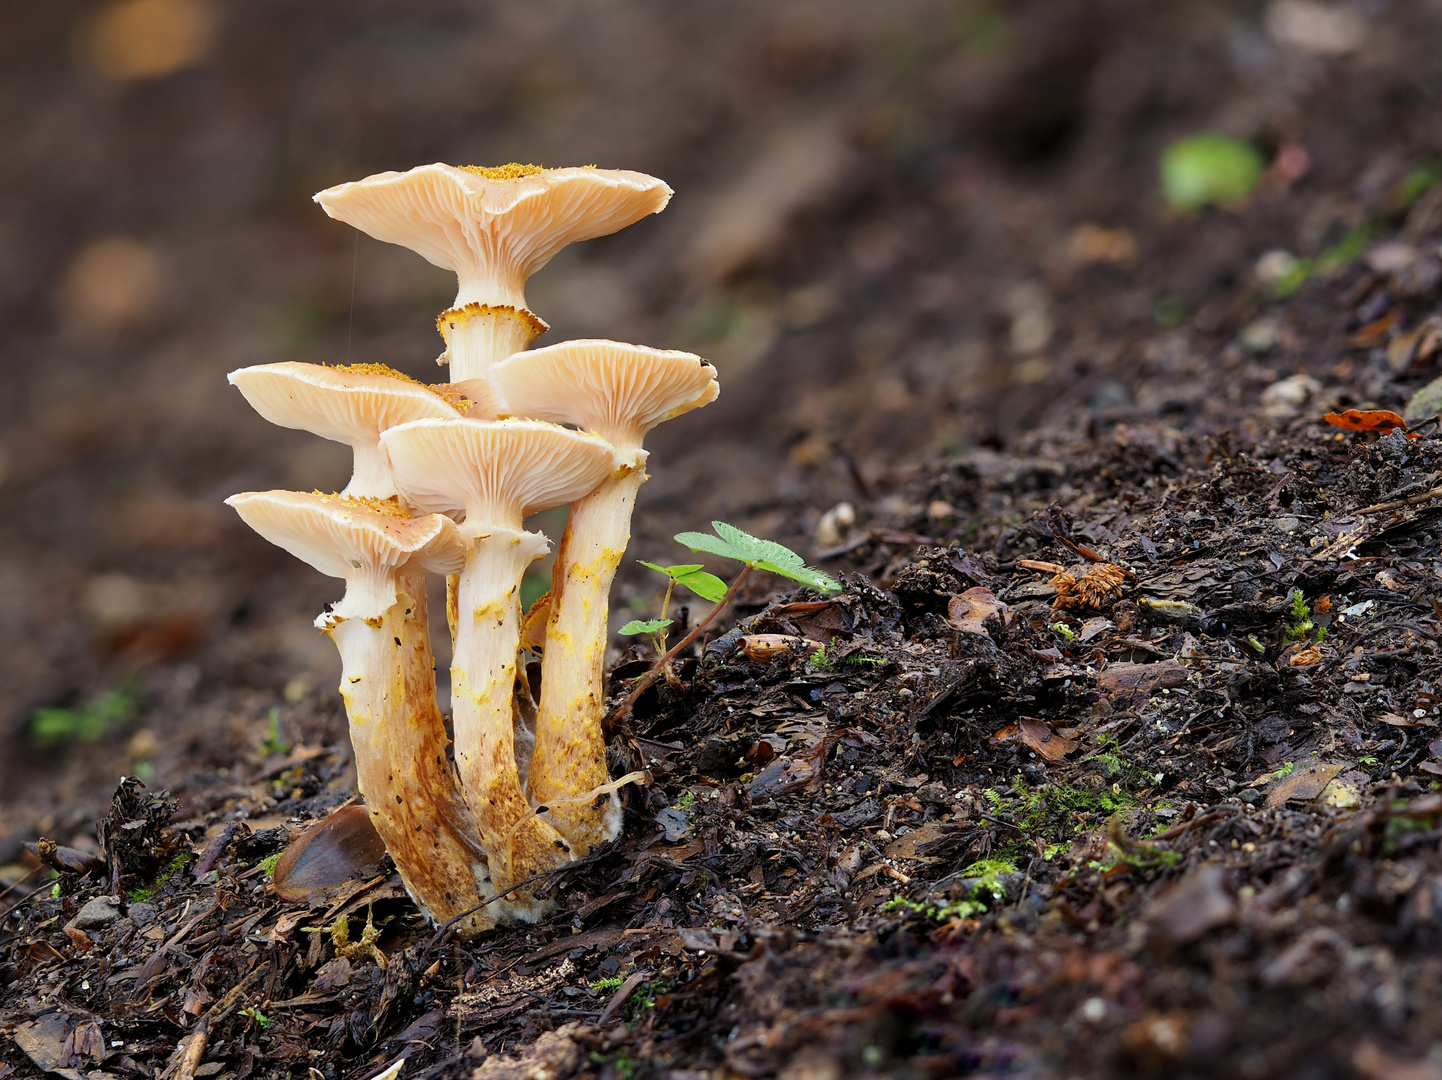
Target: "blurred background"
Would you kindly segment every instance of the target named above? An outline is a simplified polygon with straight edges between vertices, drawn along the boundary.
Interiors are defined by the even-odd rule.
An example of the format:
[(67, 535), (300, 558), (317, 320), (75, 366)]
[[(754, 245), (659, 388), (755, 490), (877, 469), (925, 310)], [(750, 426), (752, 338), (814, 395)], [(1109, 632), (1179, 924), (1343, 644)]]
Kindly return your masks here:
[[(674, 561), (670, 533), (721, 517), (816, 554), (846, 533), (827, 509), (847, 499), (868, 522), (965, 536), (947, 502), (910, 505), (894, 492), (915, 463), (948, 456), (984, 464), (1066, 417), (1172, 415), (1178, 423), (1225, 424), (1226, 404), (1186, 393), (1185, 368), (1260, 338), (1252, 301), (1280, 273), (1339, 244), (1442, 157), (1442, 3), (1437, 0), (726, 0), (290, 0), (0, 0), (0, 848), (38, 832), (84, 831), (124, 771), (179, 789), (221, 775), (266, 731), (289, 740), (332, 740), (341, 732), (335, 652), (310, 621), (342, 588), (247, 533), (221, 503), (233, 491), (279, 487), (336, 489), (349, 475), (346, 448), (262, 423), (225, 382), (227, 370), (277, 360), (386, 363), (423, 380), (443, 380), (434, 317), (453, 298), (454, 277), (326, 218), (309, 196), (338, 182), (427, 162), (587, 164), (652, 172), (677, 190), (669, 210), (618, 235), (568, 249), (530, 282), (530, 305), (554, 327), (543, 340), (604, 336), (703, 353), (720, 368), (721, 400), (656, 432), (631, 554)], [(1203, 131), (1242, 141), (1259, 156), (1246, 205), (1188, 213), (1158, 182), (1166, 148)], [(1273, 329), (1269, 367), (1237, 376), (1265, 385), (1301, 362)], [(1146, 374), (1169, 365), (1183, 389), (1149, 395)], [(626, 578), (619, 601), (650, 598), (649, 582)]]

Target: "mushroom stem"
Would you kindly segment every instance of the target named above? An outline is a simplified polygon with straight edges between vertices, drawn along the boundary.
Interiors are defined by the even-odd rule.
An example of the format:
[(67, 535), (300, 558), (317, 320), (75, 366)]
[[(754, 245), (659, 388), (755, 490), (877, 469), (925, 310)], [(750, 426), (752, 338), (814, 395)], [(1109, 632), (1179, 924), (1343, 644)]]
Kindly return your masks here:
[(444, 722), (436, 702), (434, 663), (429, 642), (425, 571), (404, 569), (396, 578), (396, 602), (378, 619), (330, 618), (324, 631), (336, 643), (343, 663), (340, 691), (346, 707), (359, 784), (372, 820), (414, 901), (437, 924), (459, 918), (458, 931), (468, 936), (495, 926), (496, 911), (481, 905), (495, 893), (482, 847), (447, 760)]
[(523, 307), (472, 302), (445, 311), (438, 317), (437, 326), (448, 345), (440, 362), (448, 362), (452, 384), (474, 379), (487, 379), (492, 364), (524, 349), (549, 328), (546, 323)]
[(620, 832), (623, 816), (615, 793), (599, 796), (593, 805), (571, 801), (606, 784), (609, 778), (603, 729), (603, 665), (608, 636), (608, 597), (615, 575), (630, 538), (630, 523), (638, 489), (648, 477), (643, 463), (607, 478), (593, 493), (572, 504), (569, 520), (558, 552), (544, 653), (541, 695), (536, 721), (536, 742), (527, 779), (531, 796), (538, 806), (556, 800), (548, 819), (570, 843), (578, 859), (598, 844), (614, 839)]
[[(489, 859), (494, 887), (501, 893), (532, 876), (572, 860), (571, 847), (546, 821), (532, 814), (518, 777), (515, 755), (515, 685), (521, 616), (520, 585), (526, 567), (548, 549), (544, 536), (499, 527), (472, 540), (458, 586), (455, 652), (451, 671), (456, 757), (463, 791)], [(544, 913), (547, 906), (522, 890), (505, 900), (509, 914), (533, 921)]]

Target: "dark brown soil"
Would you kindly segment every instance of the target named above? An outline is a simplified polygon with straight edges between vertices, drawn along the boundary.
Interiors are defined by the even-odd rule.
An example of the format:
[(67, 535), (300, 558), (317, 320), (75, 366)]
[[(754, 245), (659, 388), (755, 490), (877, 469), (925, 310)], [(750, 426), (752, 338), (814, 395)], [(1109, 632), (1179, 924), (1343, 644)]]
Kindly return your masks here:
[[(1442, 528), (1440, 440), (1344, 433), (1320, 421), (1330, 408), (1401, 408), (1442, 358), (1442, 190), (1417, 171), (1442, 155), (1442, 12), (1434, 3), (1365, 3), (1366, 40), (1339, 57), (1277, 44), (1254, 4), (856, 2), (831, 5), (414, 7), (236, 5), (206, 62), (153, 84), (106, 88), (69, 58), (88, 5), (23, 5), (0, 11), (0, 84), (13, 135), (0, 222), (5, 513), (0, 530), (0, 1075), (369, 1078), (402, 1055), (409, 1077), (1009, 1076), (1442, 1077)], [(547, 882), (558, 904), (550, 921), (464, 943), (423, 924), (385, 862), (306, 908), (275, 896), (265, 860), (352, 795), (354, 780), (329, 644), (305, 629), (338, 589), (242, 532), (218, 501), (242, 488), (335, 486), (345, 455), (298, 434), (268, 430), (224, 386), (226, 369), (268, 359), (380, 361), (425, 376), (446, 276), (325, 221), (304, 196), (340, 179), (428, 160), (589, 160), (662, 174), (680, 193), (665, 216), (561, 258), (534, 281), (533, 302), (561, 337), (604, 334), (716, 355), (724, 392), (718, 404), (658, 431), (632, 554), (677, 562), (672, 533), (719, 517), (789, 544), (848, 585), (827, 602), (758, 575), (703, 649), (613, 726), (614, 773), (644, 767), (619, 844)], [(1173, 138), (1216, 127), (1255, 141), (1280, 161), (1248, 204), (1179, 216), (1160, 202), (1154, 163)], [(139, 238), (159, 277), (150, 304), (111, 324), (75, 313), (77, 251), (115, 232)], [(1279, 248), (1326, 266), (1285, 300), (1258, 279), (1258, 261)], [(654, 615), (660, 594), (637, 570), (618, 588), (617, 612)], [(769, 219), (751, 184), (762, 173), (791, 182), (788, 210)], [(616, 649), (615, 698), (648, 658)], [(791, 642), (766, 658), (756, 634)]]

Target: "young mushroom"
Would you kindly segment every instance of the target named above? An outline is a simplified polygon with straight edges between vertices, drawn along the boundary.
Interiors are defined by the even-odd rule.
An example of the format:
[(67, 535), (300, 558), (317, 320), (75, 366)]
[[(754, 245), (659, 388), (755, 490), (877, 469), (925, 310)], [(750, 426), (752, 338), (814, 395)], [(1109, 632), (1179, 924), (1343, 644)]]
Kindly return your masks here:
[(541, 916), (547, 906), (522, 886), (529, 878), (574, 858), (568, 842), (530, 806), (520, 785), (516, 766), (514, 697), (521, 621), (520, 588), (526, 567), (548, 549), (544, 536), (522, 530), (524, 516), (578, 499), (601, 483), (618, 466), (613, 450), (605, 440), (544, 422), (456, 420), (419, 420), (390, 429), (381, 436), (400, 489), (411, 503), (426, 511), (465, 511), (459, 530), (467, 548), (456, 595), (455, 643), (451, 685), (456, 757), (463, 792), (484, 845), (497, 891), (507, 894), (505, 913), (530, 921)]
[(528, 784), (533, 801), (550, 806), (548, 817), (579, 855), (619, 834), (622, 815), (615, 795), (585, 799), (608, 780), (603, 730), (603, 663), (608, 634), (608, 596), (630, 536), (630, 522), (638, 489), (647, 478), (643, 437), (656, 424), (714, 401), (719, 391), (714, 367), (696, 355), (600, 340), (575, 340), (513, 356), (492, 368), (492, 382), (510, 414), (575, 425), (612, 443), (621, 466), (591, 493), (573, 503), (555, 564), (543, 658), (541, 693)]
[(664, 208), (673, 191), (662, 181), (638, 172), (589, 168), (546, 169), (519, 163), (493, 168), (432, 164), (401, 172), (386, 172), (322, 191), (314, 197), (327, 213), (380, 240), (409, 247), (437, 266), (455, 271), (460, 282), (455, 302), (437, 321), (447, 345), (452, 378), (457, 382), (485, 377), (492, 363), (526, 347), (548, 327), (525, 306), (525, 281), (569, 243), (610, 234)]
[(472, 935), (495, 925), (496, 912), (485, 904), (495, 893), (485, 855), (447, 761), (445, 728), (435, 700), (434, 665), (427, 633), (426, 572), (448, 573), (461, 568), (465, 545), (454, 523), (440, 514), (412, 519), (395, 501), (282, 491), (241, 493), (226, 500), (254, 531), (327, 575), (346, 580), (345, 597), (317, 619), (317, 624), (336, 644), (342, 659), (341, 691), (349, 722), (359, 785), (374, 824), (415, 902), (437, 924), (457, 919), (460, 932)]
[(379, 442), (380, 432), (399, 423), (429, 417), (453, 417), (464, 414), (469, 405), (458, 392), (442, 393), (379, 364), (335, 368), (295, 362), (285, 362), (241, 368), (227, 376), (262, 417), (279, 426), (307, 431), (352, 446), (354, 453), (353, 476), (340, 495), (391, 498), (397, 494)]

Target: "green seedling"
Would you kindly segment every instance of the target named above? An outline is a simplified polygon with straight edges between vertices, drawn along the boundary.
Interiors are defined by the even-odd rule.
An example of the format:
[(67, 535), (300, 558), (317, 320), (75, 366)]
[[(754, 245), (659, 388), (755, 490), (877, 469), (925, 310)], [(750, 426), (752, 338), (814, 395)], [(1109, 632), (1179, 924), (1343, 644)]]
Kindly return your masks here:
[(1249, 634), (1246, 640), (1249, 646), (1260, 654), (1265, 654), (1266, 646), (1253, 634)]
[(130, 890), (127, 894), (127, 900), (131, 903), (148, 901), (156, 895), (179, 873), (198, 856), (192, 851), (183, 851), (175, 856), (167, 867), (160, 873), (152, 884)]
[(1260, 151), (1250, 144), (1218, 134), (1202, 134), (1174, 142), (1164, 151), (1161, 161), (1161, 182), (1164, 194), (1173, 207), (1186, 211), (1195, 211), (1208, 204), (1223, 204), (1237, 202), (1251, 193), (1265, 171), (1265, 161)]
[(279, 707), (274, 707), (269, 711), (267, 736), (261, 745), (262, 752), (269, 756), (284, 756), (292, 750), (292, 743), (282, 740), (280, 730), (280, 711)]
[(110, 692), (90, 702), (71, 708), (40, 708), (34, 712), (29, 727), (32, 740), (42, 745), (51, 746), (74, 742), (94, 742), (110, 731), (130, 721), (138, 710), (130, 689), (122, 688)]
[(692, 789), (688, 789), (679, 796), (674, 805), (679, 810), (685, 811), (690, 809), (694, 805), (696, 798), (696, 792)]
[(1397, 190), (1397, 203), (1400, 210), (1410, 209), (1415, 202), (1442, 178), (1442, 163), (1427, 163), (1415, 169), (1399, 183)]
[(624, 981), (622, 977), (618, 975), (603, 978), (592, 981), (589, 985), (591, 991), (598, 994), (618, 990)]
[(1288, 761), (1273, 774), (1274, 779), (1280, 780), (1285, 778), (1295, 772), (1297, 767), (1294, 761)]
[[(802, 557), (779, 543), (759, 538), (725, 522), (712, 521), (714, 535), (695, 532), (681, 532), (674, 539), (697, 553), (702, 552), (742, 563), (742, 569), (730, 585), (701, 569), (701, 563), (667, 567), (646, 563), (642, 564), (668, 577), (668, 587), (662, 611), (662, 621), (665, 617), (675, 585), (682, 585), (703, 598), (714, 602), (714, 607), (681, 641), (661, 654), (652, 669), (638, 679), (630, 694), (618, 711), (616, 719), (627, 715), (641, 694), (659, 676), (669, 673), (672, 660), (694, 641), (720, 615), (752, 572), (763, 571), (798, 582), (820, 592), (841, 591), (841, 584), (826, 574), (806, 566)], [(637, 621), (626, 625), (635, 628), (632, 632), (663, 633), (665, 627), (647, 630), (647, 623)], [(652, 639), (664, 647), (665, 637)]]
[(1321, 643), (1325, 634), (1325, 628), (1317, 627), (1311, 617), (1311, 609), (1300, 589), (1293, 589), (1291, 593), (1291, 602), (1290, 619), (1284, 624), (1284, 635), (1287, 641), (1308, 641), (1316, 630), (1316, 642)]
[(1063, 637), (1069, 642), (1074, 641), (1077, 635), (1065, 622), (1059, 621), (1051, 625), (1052, 630)]
[(829, 646), (823, 645), (818, 649), (807, 659), (806, 666), (808, 671), (824, 673), (834, 673), (836, 667), (835, 662), (829, 654)]
[(271, 1021), (258, 1007), (247, 1007), (239, 1010), (240, 1015), (247, 1017), (255, 1022), (257, 1026), (264, 1030), (269, 1028)]
[(1296, 258), (1273, 285), (1274, 294), (1279, 298), (1285, 298), (1294, 294), (1308, 281), (1316, 276), (1329, 276), (1347, 267), (1364, 253), (1373, 236), (1370, 226), (1363, 225), (1353, 230), (1341, 241), (1326, 250), (1316, 258)]

